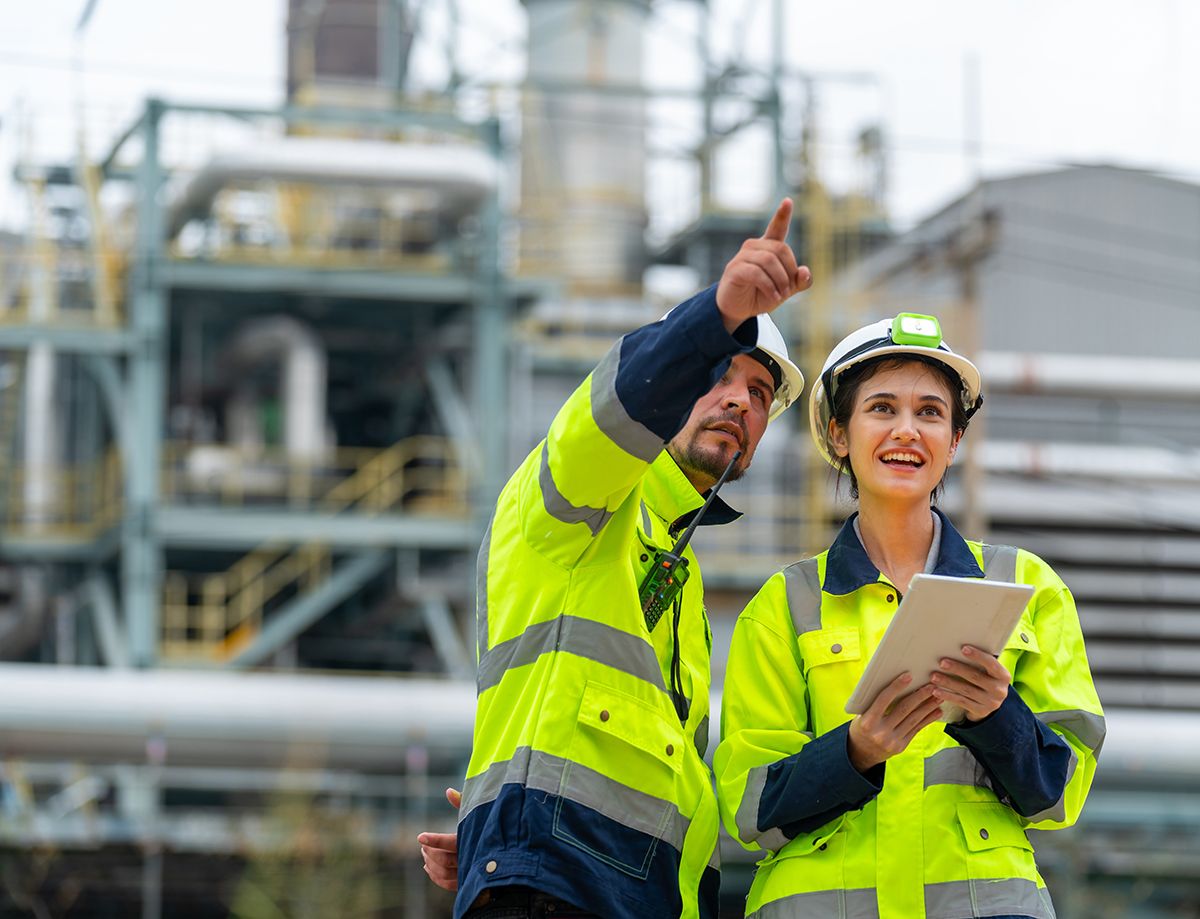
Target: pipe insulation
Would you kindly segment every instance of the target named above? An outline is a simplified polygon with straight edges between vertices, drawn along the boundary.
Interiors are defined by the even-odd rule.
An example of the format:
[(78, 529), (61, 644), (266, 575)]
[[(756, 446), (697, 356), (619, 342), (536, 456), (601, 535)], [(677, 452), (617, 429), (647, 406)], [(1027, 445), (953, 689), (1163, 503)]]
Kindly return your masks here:
[(254, 146), (218, 152), (194, 174), (168, 209), (168, 237), (174, 237), (189, 221), (207, 216), (218, 193), (226, 187), (255, 181), (286, 182), (414, 190), (433, 199), (435, 209), (450, 216), (464, 216), (477, 211), (499, 184), (499, 164), (482, 148), (448, 144), (395, 143), (357, 139), (281, 137), (257, 140)]
[[(249, 323), (238, 332), (227, 352), (228, 360), (236, 366), (245, 368), (277, 359), (281, 361), (280, 397), (283, 404), (284, 447), (289, 458), (311, 462), (320, 459), (325, 451), (325, 426), (327, 383), (327, 356), (322, 342), (307, 326), (289, 316), (272, 316)], [(245, 402), (251, 398), (247, 392), (238, 389), (231, 400), (232, 416), (246, 415)]]

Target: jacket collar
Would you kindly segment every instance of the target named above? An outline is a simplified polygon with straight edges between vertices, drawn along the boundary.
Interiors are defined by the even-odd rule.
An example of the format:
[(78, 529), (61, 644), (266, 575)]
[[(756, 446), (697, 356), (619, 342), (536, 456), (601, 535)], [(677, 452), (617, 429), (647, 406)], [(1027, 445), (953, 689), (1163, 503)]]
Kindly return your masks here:
[[(870, 560), (854, 528), (855, 513), (843, 525), (827, 554), (823, 591), (833, 595), (845, 595), (851, 593), (865, 585), (879, 581), (880, 573)], [(947, 517), (938, 508), (932, 508), (942, 524), (937, 563), (932, 573), (955, 577), (984, 578), (984, 574), (965, 540), (954, 528)]]
[[(643, 494), (646, 504), (659, 515), (669, 521), (671, 530), (680, 530), (687, 526), (704, 503), (705, 496), (698, 493), (681, 469), (667, 451), (663, 450), (651, 465), (649, 473), (643, 480)], [(731, 523), (742, 516), (718, 495), (701, 521), (701, 526)]]

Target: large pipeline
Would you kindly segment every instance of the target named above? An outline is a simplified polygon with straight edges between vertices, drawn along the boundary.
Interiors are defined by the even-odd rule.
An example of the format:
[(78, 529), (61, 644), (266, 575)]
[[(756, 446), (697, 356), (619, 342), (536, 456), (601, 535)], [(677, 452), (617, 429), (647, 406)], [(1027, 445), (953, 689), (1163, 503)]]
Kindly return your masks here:
[[(170, 765), (301, 766), (372, 770), (399, 768), (411, 746), (422, 746), (433, 756), (462, 757), (469, 749), (476, 697), (473, 683), (439, 679), (181, 671), (145, 671), (15, 664), (0, 667), (0, 756), (97, 762), (142, 762), (157, 756)], [(1119, 709), (1109, 712), (1098, 778), (1102, 782), (1151, 787), (1176, 783), (1193, 785), (1200, 772), (1200, 713)], [(710, 751), (715, 747), (720, 698), (714, 695)]]
[(475, 702), (474, 684), (432, 679), (157, 670), (146, 671), (16, 664), (0, 667), (0, 757), (105, 762), (164, 762), (171, 765), (280, 766), (381, 770), (402, 768), (407, 749), (424, 746), (432, 756), (461, 756), (469, 749)]

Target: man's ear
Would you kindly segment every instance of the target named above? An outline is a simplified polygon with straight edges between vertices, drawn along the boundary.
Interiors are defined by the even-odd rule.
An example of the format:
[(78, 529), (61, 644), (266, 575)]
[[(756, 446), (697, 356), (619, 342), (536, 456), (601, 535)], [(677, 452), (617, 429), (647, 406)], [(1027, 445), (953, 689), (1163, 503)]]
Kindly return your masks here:
[(849, 453), (848, 439), (845, 431), (838, 423), (835, 419), (830, 419), (828, 428), (829, 434), (829, 440), (833, 448), (835, 455), (840, 458), (845, 458)]

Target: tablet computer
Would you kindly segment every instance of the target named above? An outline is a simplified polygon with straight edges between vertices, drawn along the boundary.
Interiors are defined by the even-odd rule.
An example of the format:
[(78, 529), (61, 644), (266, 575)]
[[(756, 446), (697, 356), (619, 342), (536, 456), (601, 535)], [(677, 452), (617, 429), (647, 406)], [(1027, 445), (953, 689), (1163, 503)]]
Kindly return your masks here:
[(1005, 647), (1034, 591), (1033, 586), (985, 579), (960, 578), (918, 573), (914, 577), (878, 647), (869, 661), (845, 708), (848, 713), (857, 714), (866, 711), (881, 690), (904, 672), (912, 673), (911, 691), (926, 684), (931, 674), (939, 670), (940, 659), (947, 657), (962, 660), (961, 646), (972, 645), (997, 656)]

